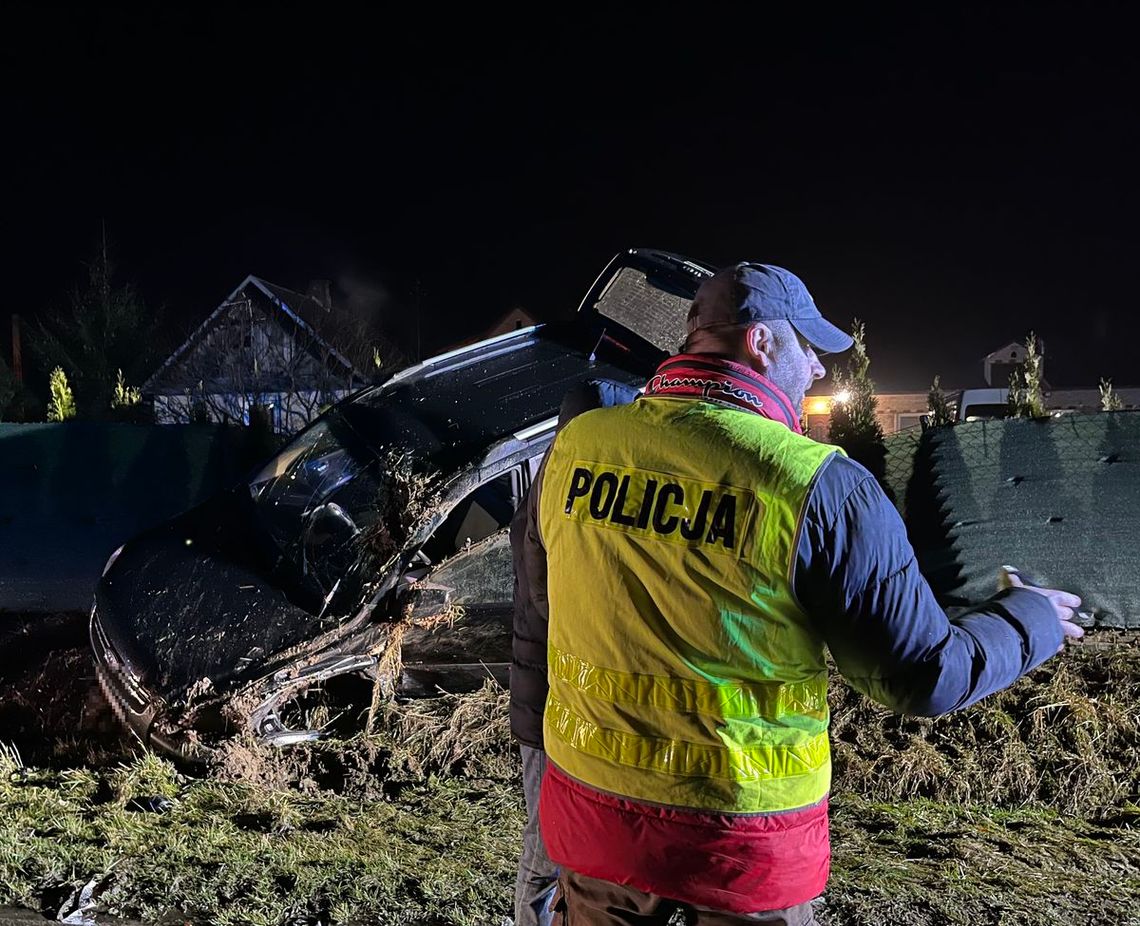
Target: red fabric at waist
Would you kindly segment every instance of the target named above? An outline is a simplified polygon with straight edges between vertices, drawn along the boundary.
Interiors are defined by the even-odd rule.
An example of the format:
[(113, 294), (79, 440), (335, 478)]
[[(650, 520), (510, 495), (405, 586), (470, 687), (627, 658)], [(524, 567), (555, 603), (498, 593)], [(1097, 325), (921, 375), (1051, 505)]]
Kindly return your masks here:
[(574, 780), (549, 762), (541, 787), (540, 816), (543, 839), (551, 860), (579, 873), (692, 904), (739, 913), (781, 909), (810, 900), (822, 893), (828, 877), (830, 858), (827, 800), (802, 810), (762, 815), (714, 814), (645, 804), (598, 791)]

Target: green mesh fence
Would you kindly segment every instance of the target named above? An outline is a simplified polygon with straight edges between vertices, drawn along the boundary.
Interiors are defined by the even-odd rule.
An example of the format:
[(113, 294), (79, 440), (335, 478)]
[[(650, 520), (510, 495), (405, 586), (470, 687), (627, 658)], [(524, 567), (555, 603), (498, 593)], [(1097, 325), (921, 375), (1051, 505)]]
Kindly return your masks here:
[(903, 514), (924, 573), (945, 607), (963, 606), (981, 601), (995, 592), (999, 565), (1010, 563), (1036, 584), (1067, 589), (1082, 595), (1085, 624), (1108, 628), (1140, 628), (1140, 558), (1135, 539), (1140, 527), (1140, 412), (1118, 412), (1033, 420), (1018, 419), (968, 422), (925, 432), (903, 432), (888, 439), (885, 483)]
[(257, 463), (264, 450), (248, 428), (206, 424), (157, 426), (69, 421), (62, 424), (0, 424), (0, 610), (25, 612), (83, 610), (89, 607), (93, 588), (110, 553), (126, 539), (195, 505), (236, 480)]

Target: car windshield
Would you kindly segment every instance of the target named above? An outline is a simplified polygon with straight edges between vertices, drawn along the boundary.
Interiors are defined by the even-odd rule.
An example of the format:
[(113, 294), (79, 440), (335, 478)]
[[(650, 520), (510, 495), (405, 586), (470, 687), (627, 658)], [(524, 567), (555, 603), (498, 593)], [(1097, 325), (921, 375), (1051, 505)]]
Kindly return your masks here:
[(354, 434), (337, 412), (329, 412), (288, 444), (248, 484), (261, 522), (289, 563), (328, 597), (370, 545), (362, 542), (379, 534), (394, 535), (394, 526), (386, 523), (385, 500), (390, 493), (390, 473), (381, 478), (380, 460)]

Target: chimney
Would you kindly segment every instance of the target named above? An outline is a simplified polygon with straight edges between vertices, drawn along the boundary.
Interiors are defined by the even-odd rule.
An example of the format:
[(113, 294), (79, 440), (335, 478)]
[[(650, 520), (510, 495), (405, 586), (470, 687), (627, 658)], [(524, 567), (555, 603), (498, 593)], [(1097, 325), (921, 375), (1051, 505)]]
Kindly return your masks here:
[(310, 281), (308, 288), (307, 295), (315, 301), (327, 312), (331, 311), (332, 302), (331, 293), (331, 281), (318, 279)]
[(12, 328), (12, 369), (14, 378), (17, 383), (23, 383), (21, 334), (20, 327), (20, 318), (18, 314), (13, 314), (11, 318)]

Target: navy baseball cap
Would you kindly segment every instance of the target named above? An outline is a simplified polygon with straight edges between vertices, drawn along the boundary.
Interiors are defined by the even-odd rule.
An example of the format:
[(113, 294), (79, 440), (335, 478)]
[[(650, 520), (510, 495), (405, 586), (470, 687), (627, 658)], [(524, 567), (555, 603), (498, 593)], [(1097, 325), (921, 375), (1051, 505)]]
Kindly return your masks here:
[(805, 285), (796, 275), (781, 267), (751, 262), (741, 262), (717, 272), (702, 283), (697, 292), (688, 314), (688, 333), (712, 326), (785, 319), (820, 353), (835, 353), (847, 350), (853, 343), (852, 337), (822, 317)]

